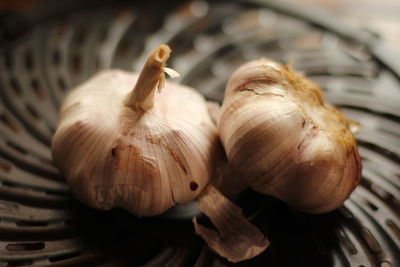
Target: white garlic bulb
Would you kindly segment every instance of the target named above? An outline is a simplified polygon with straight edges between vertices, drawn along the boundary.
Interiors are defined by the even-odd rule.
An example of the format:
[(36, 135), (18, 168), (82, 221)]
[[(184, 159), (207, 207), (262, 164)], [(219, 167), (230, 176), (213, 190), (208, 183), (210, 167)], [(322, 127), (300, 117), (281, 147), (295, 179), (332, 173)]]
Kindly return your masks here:
[(235, 71), (228, 82), (219, 120), (219, 133), (231, 166), (242, 174), (253, 189), (259, 192), (274, 196), (302, 211), (313, 213), (327, 212), (340, 206), (358, 184), (361, 174), (361, 164), (355, 140), (348, 128), (349, 123), (341, 112), (323, 101), (322, 92), (314, 83), (283, 65), (267, 59), (262, 59), (247, 63)]
[[(217, 130), (208, 113), (205, 99), (192, 88), (164, 81), (164, 72), (176, 74), (173, 70), (164, 67), (171, 51), (167, 45), (161, 45), (151, 53), (140, 75), (134, 74), (120, 70), (109, 70), (101, 72), (77, 87), (67, 96), (61, 108), (59, 125), (52, 141), (52, 149), (54, 162), (66, 178), (73, 194), (80, 200), (91, 207), (99, 209), (109, 209), (115, 207), (121, 207), (140, 217), (160, 214), (177, 203), (186, 203), (194, 200), (209, 182), (212, 172), (218, 145)], [(160, 93), (156, 94), (157, 88)]]

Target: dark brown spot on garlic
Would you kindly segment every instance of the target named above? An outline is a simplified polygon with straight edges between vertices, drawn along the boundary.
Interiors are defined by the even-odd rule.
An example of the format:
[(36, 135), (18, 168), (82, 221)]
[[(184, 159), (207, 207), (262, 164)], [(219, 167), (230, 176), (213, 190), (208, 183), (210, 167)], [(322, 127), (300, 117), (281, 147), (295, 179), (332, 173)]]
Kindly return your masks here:
[(117, 151), (117, 147), (113, 147), (111, 150), (111, 153), (112, 157), (116, 157)]
[(190, 184), (190, 188), (192, 192), (193, 191), (197, 190), (198, 186), (199, 185), (195, 182), (193, 180)]

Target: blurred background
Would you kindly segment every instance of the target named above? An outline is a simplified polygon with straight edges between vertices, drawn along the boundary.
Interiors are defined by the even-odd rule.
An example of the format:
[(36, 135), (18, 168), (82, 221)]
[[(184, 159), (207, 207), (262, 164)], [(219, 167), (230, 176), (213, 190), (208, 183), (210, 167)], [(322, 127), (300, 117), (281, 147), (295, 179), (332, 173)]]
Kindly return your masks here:
[[(304, 3), (305, 7), (312, 6), (318, 6), (329, 10), (339, 18), (350, 25), (367, 30), (379, 35), (384, 41), (389, 49), (393, 52), (400, 54), (400, 1), (396, 0), (298, 0), (285, 0), (289, 2), (292, 1), (296, 4), (300, 3)], [(46, 2), (53, 2), (48, 0), (2, 0), (0, 3), (0, 13), (4, 14), (17, 12), (26, 12), (35, 7)], [(79, 5), (80, 1), (70, 1), (73, 5), (74, 3)], [(183, 1), (169, 1), (170, 5), (176, 2), (185, 2)], [(145, 3), (147, 1), (131, 1), (134, 2), (141, 2)], [(98, 2), (107, 2), (105, 1), (95, 1)], [(158, 3), (156, 1), (152, 3)]]

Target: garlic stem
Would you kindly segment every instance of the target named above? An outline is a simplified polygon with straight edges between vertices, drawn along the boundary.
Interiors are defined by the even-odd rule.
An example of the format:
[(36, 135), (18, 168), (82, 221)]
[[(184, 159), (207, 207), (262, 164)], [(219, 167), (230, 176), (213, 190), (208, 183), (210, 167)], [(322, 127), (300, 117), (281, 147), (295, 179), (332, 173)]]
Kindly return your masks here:
[(154, 103), (154, 98), (156, 89), (161, 90), (164, 85), (164, 78), (165, 80), (164, 70), (165, 64), (168, 59), (170, 55), (171, 50), (168, 45), (162, 44), (155, 49), (149, 56), (141, 72), (134, 88), (132, 92), (128, 96), (124, 105), (136, 109), (141, 109), (145, 111), (153, 107)]

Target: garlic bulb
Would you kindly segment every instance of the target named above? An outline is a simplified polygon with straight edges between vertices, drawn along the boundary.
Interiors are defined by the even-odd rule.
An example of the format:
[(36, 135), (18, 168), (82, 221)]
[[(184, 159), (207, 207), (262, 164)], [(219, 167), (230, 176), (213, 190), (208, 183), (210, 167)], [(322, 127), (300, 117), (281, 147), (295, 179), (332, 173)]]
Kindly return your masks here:
[(276, 197), (302, 211), (313, 213), (327, 212), (340, 206), (358, 184), (361, 173), (361, 164), (354, 137), (349, 130), (349, 123), (341, 112), (332, 106), (324, 102), (321, 90), (311, 81), (297, 74), (285, 66), (267, 59), (261, 59), (247, 63), (234, 72), (228, 82), (219, 120), (219, 133), (230, 163), (234, 169), (243, 174), (250, 186), (256, 191)]
[(168, 46), (162, 44), (150, 54), (140, 75), (134, 74), (120, 70), (109, 70), (101, 72), (77, 87), (67, 96), (61, 108), (59, 125), (52, 141), (53, 158), (56, 165), (65, 176), (74, 195), (80, 200), (91, 207), (99, 209), (109, 209), (115, 207), (121, 207), (140, 217), (160, 214), (177, 203), (186, 203), (194, 200), (209, 182), (212, 173), (218, 145), (217, 130), (208, 113), (205, 99), (194, 89), (165, 81), (164, 71), (175, 77), (176, 72), (164, 66), (171, 52)]

